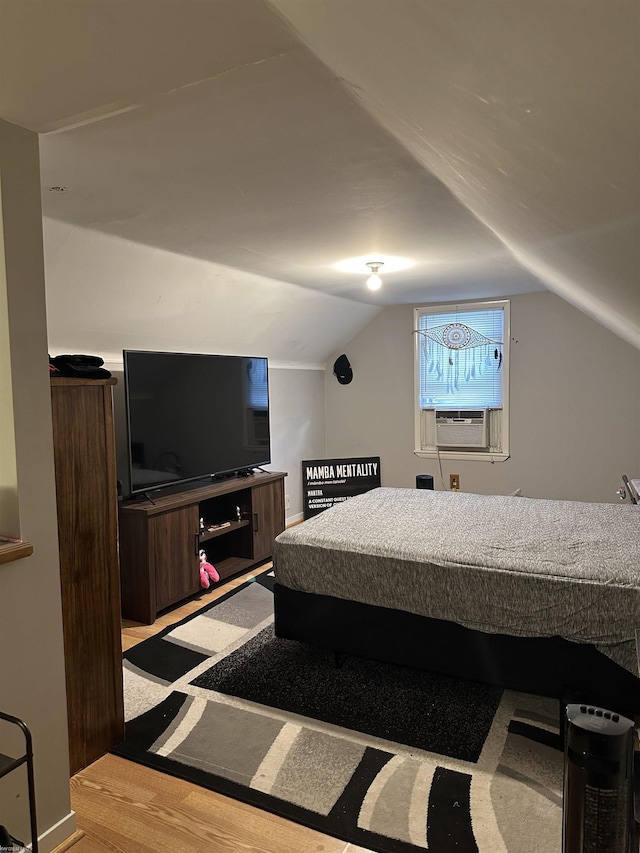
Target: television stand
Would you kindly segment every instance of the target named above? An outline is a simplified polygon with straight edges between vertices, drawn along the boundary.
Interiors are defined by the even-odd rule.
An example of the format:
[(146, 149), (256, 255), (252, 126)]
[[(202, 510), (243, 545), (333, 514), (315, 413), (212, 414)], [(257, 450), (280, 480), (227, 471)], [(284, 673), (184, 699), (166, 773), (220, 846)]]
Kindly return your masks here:
[[(142, 499), (125, 501), (120, 505), (120, 561), (122, 618), (146, 624), (152, 624), (160, 611), (200, 592), (199, 552), (202, 547), (206, 552), (208, 561), (215, 566), (222, 580), (254, 567), (271, 558), (274, 538), (284, 530), (284, 472), (259, 472), (246, 477), (234, 477), (158, 496), (149, 504), (147, 494)], [(204, 530), (199, 527), (202, 517)]]

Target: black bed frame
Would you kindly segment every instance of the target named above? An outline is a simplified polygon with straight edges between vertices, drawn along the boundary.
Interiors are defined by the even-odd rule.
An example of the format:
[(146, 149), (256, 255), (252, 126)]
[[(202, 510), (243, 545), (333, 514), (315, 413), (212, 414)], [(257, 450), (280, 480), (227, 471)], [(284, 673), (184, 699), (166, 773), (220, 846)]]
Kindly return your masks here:
[(640, 680), (589, 644), (574, 643), (559, 637), (518, 637), (475, 631), (451, 622), (429, 618), (402, 611), (293, 590), (276, 582), (274, 587), (276, 635), (333, 651), (337, 656), (353, 655), (416, 668), (511, 689), (559, 699), (563, 708), (566, 703), (583, 703), (607, 709), (634, 719), (640, 714)]

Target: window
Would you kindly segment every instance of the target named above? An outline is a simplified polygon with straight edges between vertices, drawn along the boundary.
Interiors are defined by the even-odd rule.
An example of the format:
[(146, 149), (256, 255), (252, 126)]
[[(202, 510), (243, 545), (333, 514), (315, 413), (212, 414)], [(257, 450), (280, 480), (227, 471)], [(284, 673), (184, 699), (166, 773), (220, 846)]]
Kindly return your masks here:
[(497, 301), (416, 308), (414, 321), (416, 388), (416, 454), (425, 457), (441, 454), (454, 458), (499, 461), (508, 458), (509, 321), (509, 301)]

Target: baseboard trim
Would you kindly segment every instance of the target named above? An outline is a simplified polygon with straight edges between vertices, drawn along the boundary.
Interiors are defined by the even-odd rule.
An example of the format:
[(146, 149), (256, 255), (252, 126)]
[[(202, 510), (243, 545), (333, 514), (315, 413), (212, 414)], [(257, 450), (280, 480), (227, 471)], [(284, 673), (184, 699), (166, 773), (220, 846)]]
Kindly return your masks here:
[(76, 816), (74, 811), (70, 811), (67, 815), (43, 833), (38, 835), (38, 845), (40, 853), (63, 853), (84, 836), (84, 833), (78, 830), (76, 826)]
[(85, 837), (84, 831), (80, 830), (76, 830), (73, 835), (68, 838), (60, 845), (55, 848), (51, 853), (65, 853), (71, 849), (75, 844)]

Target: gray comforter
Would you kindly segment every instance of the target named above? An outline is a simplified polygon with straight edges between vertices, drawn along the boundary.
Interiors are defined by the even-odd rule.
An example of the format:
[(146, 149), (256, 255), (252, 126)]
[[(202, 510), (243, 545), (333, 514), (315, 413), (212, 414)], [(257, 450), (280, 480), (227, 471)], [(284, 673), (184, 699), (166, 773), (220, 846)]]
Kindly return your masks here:
[(476, 630), (520, 636), (561, 636), (572, 641), (594, 643), (598, 649), (638, 677), (634, 629), (640, 628), (640, 506), (547, 500), (393, 488), (379, 488), (350, 499), (277, 536), (273, 559), (278, 582), (289, 588), (398, 609), (455, 622)]

